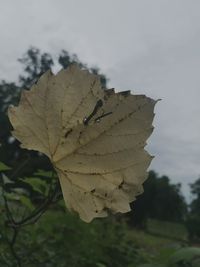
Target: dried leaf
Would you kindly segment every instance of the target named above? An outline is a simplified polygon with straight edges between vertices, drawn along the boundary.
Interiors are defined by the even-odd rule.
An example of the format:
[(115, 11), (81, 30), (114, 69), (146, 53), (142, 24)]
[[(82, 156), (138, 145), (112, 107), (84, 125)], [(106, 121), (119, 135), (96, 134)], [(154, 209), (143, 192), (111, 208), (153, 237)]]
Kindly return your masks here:
[(29, 91), (23, 91), (20, 102), (18, 107), (10, 107), (8, 113), (9, 117), (14, 129), (13, 134), (21, 143), (23, 148), (42, 152), (49, 157), (58, 174), (67, 208), (78, 212), (82, 220), (89, 222), (96, 217), (105, 217), (108, 213), (125, 212), (131, 211), (129, 203), (135, 200), (135, 196), (143, 192), (142, 184), (147, 176), (147, 170), (152, 158), (144, 149), (147, 139), (153, 131), (152, 122), (154, 115), (153, 111), (156, 101), (143, 95), (132, 95), (128, 92), (115, 93), (113, 89), (104, 91), (101, 87), (99, 76), (90, 73), (86, 70), (82, 70), (74, 64), (65, 70), (61, 70), (57, 75), (53, 75), (50, 71), (46, 72)]

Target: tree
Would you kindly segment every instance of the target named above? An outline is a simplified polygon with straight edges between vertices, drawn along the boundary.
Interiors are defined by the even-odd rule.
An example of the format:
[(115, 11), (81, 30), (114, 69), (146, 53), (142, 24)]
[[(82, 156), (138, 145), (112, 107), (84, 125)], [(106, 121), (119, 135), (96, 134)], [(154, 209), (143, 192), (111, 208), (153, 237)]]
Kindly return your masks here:
[(191, 192), (194, 197), (194, 198), (190, 205), (190, 210), (191, 214), (200, 214), (200, 178), (198, 178), (194, 183), (190, 184), (190, 186)]
[(37, 81), (37, 80), (40, 76), (54, 65), (54, 63), (52, 57), (47, 53), (45, 53), (41, 54), (38, 48), (30, 48), (23, 57), (19, 59), (19, 63), (20, 61), (24, 66), (24, 70), (25, 74), (19, 76), (20, 85), (24, 88), (30, 88), (33, 83)]
[[(80, 61), (76, 54), (70, 55), (67, 51), (63, 50), (62, 50), (59, 57), (58, 61), (61, 66), (66, 69), (70, 64), (75, 63), (79, 65), (79, 67), (84, 68), (88, 68), (87, 65), (81, 62)], [(100, 69), (97, 67), (93, 67), (91, 68), (90, 69), (91, 73), (97, 74), (100, 75), (100, 78), (102, 86), (105, 88), (107, 87), (107, 83), (108, 79), (105, 75), (100, 73)]]
[(186, 226), (188, 230), (190, 237), (191, 240), (194, 240), (199, 242), (200, 238), (200, 178), (198, 178), (194, 183), (190, 184), (190, 188), (191, 192), (194, 197), (194, 198), (189, 207), (189, 213), (186, 222)]
[(183, 196), (182, 195), (180, 190), (181, 188), (180, 184), (171, 184), (169, 179), (167, 176), (163, 176), (159, 177), (158, 174), (150, 170), (148, 179), (144, 182), (144, 193), (138, 197), (138, 198), (132, 205), (132, 210), (129, 215), (130, 223), (141, 227), (145, 227), (145, 225), (147, 218), (150, 218), (175, 222), (179, 222), (183, 221), (186, 215), (187, 210), (187, 206)]

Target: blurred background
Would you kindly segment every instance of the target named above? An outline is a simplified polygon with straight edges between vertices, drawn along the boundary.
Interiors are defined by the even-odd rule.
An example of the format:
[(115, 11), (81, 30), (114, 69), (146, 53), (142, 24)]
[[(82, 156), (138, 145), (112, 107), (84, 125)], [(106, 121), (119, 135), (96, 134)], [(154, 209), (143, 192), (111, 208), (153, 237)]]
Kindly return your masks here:
[[(200, 122), (199, 118), (200, 110), (199, 100), (200, 68), (200, 2), (196, 0), (191, 1), (183, 0), (130, 0), (74, 1), (62, 0), (58, 1), (0, 0), (0, 144), (0, 168), (1, 176), (0, 207), (1, 213), (0, 226), (0, 266), (129, 266), (167, 266), (200, 267), (200, 169)], [(154, 124), (155, 128), (146, 148), (155, 157), (150, 167), (149, 178), (144, 184), (144, 192), (132, 205), (132, 210), (129, 214), (112, 216), (102, 220), (95, 220), (88, 225), (80, 221), (77, 216), (66, 211), (57, 178), (48, 159), (37, 152), (31, 152), (20, 148), (18, 143), (11, 135), (12, 128), (7, 117), (7, 109), (10, 104), (17, 105), (22, 89), (28, 89), (50, 67), (54, 73), (74, 62), (101, 76), (102, 85), (107, 88), (114, 87), (117, 91), (130, 90), (136, 94), (145, 94), (155, 99), (163, 99), (156, 106)]]

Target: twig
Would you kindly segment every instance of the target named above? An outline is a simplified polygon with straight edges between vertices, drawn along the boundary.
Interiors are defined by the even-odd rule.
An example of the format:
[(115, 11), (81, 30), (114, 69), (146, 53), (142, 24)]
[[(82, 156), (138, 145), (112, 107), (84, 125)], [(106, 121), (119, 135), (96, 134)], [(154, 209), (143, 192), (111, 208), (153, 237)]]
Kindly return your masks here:
[(10, 175), (10, 179), (11, 178), (17, 177), (16, 176), (21, 170), (21, 169), (25, 168), (23, 167), (27, 165), (26, 164), (30, 161), (30, 156), (28, 153), (28, 157), (17, 167), (19, 168), (16, 168), (14, 172)]
[[(30, 215), (18, 222), (14, 221), (11, 221), (10, 227), (18, 228), (24, 226), (35, 223), (47, 210), (50, 205), (51, 204), (56, 202), (57, 201), (56, 196), (57, 198), (57, 193), (59, 186), (59, 184), (57, 183), (52, 193), (51, 192), (52, 189), (50, 185), (50, 187), (48, 197), (45, 202), (39, 208), (34, 210)], [(53, 200), (56, 199), (56, 201)]]
[(21, 267), (21, 261), (14, 248), (14, 247), (16, 240), (18, 232), (19, 231), (15, 228), (13, 228), (13, 236), (11, 242), (9, 242), (10, 248), (11, 251), (18, 265), (18, 267)]

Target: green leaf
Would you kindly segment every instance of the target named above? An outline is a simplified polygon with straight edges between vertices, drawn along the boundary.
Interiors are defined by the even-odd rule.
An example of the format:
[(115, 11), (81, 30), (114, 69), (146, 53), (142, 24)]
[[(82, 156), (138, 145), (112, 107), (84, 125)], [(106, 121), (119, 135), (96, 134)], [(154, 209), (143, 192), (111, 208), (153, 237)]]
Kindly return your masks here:
[(6, 165), (2, 162), (0, 162), (0, 171), (4, 171), (12, 169)]
[(20, 196), (18, 194), (11, 192), (13, 193), (4, 193), (6, 197), (7, 200), (15, 201), (19, 201), (20, 200)]
[(52, 178), (52, 171), (50, 171), (38, 170), (35, 174), (34, 172), (35, 175), (47, 177)]
[(28, 184), (31, 185), (34, 190), (42, 194), (46, 194), (47, 190), (47, 185), (46, 181), (45, 181), (41, 179), (36, 177), (32, 178), (33, 177), (29, 177), (24, 180), (23, 181)]
[(34, 207), (31, 201), (27, 196), (23, 195), (21, 195), (20, 198), (21, 203), (29, 209), (32, 210), (34, 209)]
[(8, 178), (5, 174), (2, 174), (3, 183), (6, 184), (11, 183), (15, 183), (13, 181)]

